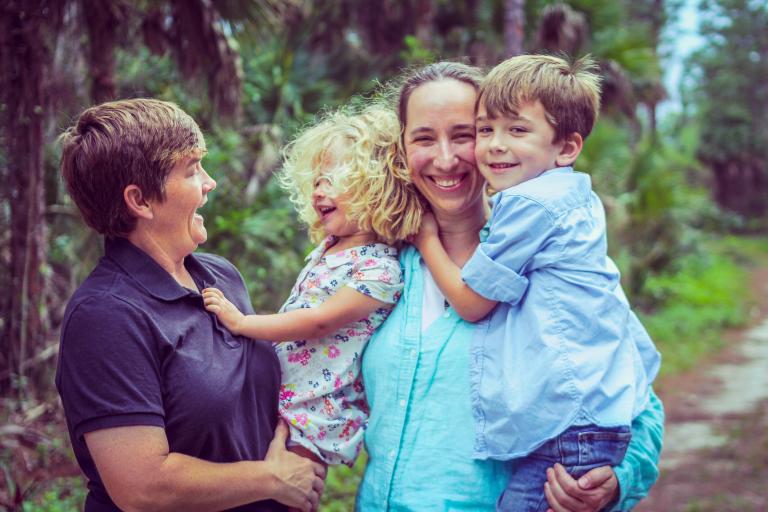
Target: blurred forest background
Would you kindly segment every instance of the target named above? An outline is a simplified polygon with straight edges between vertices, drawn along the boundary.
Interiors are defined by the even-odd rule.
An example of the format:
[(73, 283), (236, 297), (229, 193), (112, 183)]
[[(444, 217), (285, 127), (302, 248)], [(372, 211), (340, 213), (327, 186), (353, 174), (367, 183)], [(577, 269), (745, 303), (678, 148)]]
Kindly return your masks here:
[[(64, 191), (58, 172), (57, 137), (85, 107), (114, 98), (153, 97), (176, 102), (202, 125), (210, 151), (203, 164), (219, 184), (205, 210), (210, 241), (202, 249), (229, 257), (243, 273), (257, 311), (274, 311), (286, 297), (310, 245), (285, 195), (270, 178), (280, 164), (280, 147), (318, 111), (370, 93), (406, 68), (441, 59), (460, 59), (486, 67), (521, 52), (591, 53), (599, 62), (604, 79), (603, 111), (576, 167), (590, 173), (608, 209), (610, 250), (623, 272), (624, 285), (664, 355), (663, 373), (682, 371), (719, 346), (721, 330), (749, 319), (748, 266), (768, 254), (766, 211), (768, 186), (768, 7), (763, 0), (577, 0), (561, 3), (538, 0), (335, 0), (3, 0), (0, 13), (0, 211), (0, 337), (0, 506), (12, 511), (77, 510), (85, 493), (70, 453), (63, 419), (53, 385), (59, 326), (66, 300), (99, 259), (103, 242), (86, 228)], [(666, 91), (663, 79), (671, 64), (680, 16), (697, 8), (702, 45), (685, 59), (679, 91)], [(334, 470), (329, 477), (323, 510), (351, 510), (363, 459), (353, 469)], [(682, 99), (672, 108), (658, 108), (671, 94)]]

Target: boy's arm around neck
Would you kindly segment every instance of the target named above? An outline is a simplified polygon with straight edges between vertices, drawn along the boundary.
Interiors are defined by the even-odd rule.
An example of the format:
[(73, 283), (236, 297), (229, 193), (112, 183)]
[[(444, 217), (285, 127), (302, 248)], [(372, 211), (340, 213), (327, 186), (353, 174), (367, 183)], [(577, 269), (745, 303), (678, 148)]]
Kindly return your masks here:
[(450, 304), (465, 321), (476, 322), (485, 317), (495, 306), (498, 302), (487, 299), (470, 288), (461, 278), (461, 268), (453, 262), (445, 250), (437, 235), (433, 233), (421, 235), (416, 240), (416, 244), (440, 290), (445, 296)]

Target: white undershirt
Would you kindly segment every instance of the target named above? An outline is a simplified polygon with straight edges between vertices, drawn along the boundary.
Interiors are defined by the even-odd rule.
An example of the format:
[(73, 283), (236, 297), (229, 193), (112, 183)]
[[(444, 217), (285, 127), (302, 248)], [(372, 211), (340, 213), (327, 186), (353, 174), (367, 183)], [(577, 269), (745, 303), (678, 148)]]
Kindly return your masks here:
[(422, 332), (426, 331), (436, 319), (445, 314), (446, 308), (446, 302), (445, 298), (427, 267), (426, 263), (422, 259), (421, 264), (421, 269), (424, 276), (423, 285), (422, 316)]

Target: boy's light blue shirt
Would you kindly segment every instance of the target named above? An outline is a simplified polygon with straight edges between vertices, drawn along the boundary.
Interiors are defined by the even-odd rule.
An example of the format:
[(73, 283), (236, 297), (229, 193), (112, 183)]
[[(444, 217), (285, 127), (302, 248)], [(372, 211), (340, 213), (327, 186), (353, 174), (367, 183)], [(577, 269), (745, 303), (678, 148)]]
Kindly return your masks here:
[(649, 386), (658, 372), (660, 357), (643, 326), (631, 311), (620, 285), (619, 273), (607, 254), (604, 211), (600, 200), (592, 190), (589, 176), (567, 167), (550, 170), (540, 176), (503, 191), (494, 198), (489, 235), (462, 269), (462, 278), (475, 291), (499, 304), (478, 330), (473, 341), (470, 365), (471, 397), (475, 422), (475, 457), (505, 460), (525, 455), (572, 425), (596, 424), (602, 426), (628, 425), (647, 405)]
[[(493, 511), (498, 497), (513, 474), (511, 465), (493, 460), (472, 459), (474, 430), (469, 393), (469, 347), (478, 325), (465, 322), (450, 308), (423, 333), (421, 328), (424, 274), (419, 253), (411, 246), (400, 253), (405, 283), (403, 295), (384, 324), (375, 332), (363, 355), (362, 371), (371, 412), (365, 438), (369, 459), (358, 493), (356, 509), (363, 512), (428, 510), (443, 511), (452, 510)], [(648, 406), (632, 423), (632, 438), (623, 463), (614, 468), (619, 483), (620, 499), (610, 510), (629, 510), (646, 495), (658, 476), (658, 464), (663, 434), (664, 413), (659, 399), (652, 393)]]

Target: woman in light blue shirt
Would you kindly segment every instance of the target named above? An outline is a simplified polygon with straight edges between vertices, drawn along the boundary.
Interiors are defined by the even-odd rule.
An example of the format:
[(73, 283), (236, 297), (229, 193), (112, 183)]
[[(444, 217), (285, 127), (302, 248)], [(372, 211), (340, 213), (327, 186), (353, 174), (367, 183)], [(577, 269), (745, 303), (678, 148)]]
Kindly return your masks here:
[[(405, 282), (404, 294), (385, 324), (375, 333), (363, 357), (363, 372), (371, 414), (365, 440), (370, 459), (358, 494), (358, 510), (492, 510), (508, 479), (515, 476), (513, 467), (499, 461), (472, 459), (475, 431), (470, 402), (469, 347), (478, 324), (465, 323), (446, 303), (416, 249), (410, 246), (401, 253)], [(414, 183), (432, 209), (439, 227), (441, 240), (452, 261), (463, 267), (487, 232), (483, 229), (489, 214), (483, 191), (485, 183), (476, 168), (474, 113), (477, 88), (481, 75), (478, 69), (455, 63), (436, 63), (405, 78), (401, 90), (399, 108), (406, 158)], [(603, 509), (628, 510), (645, 496), (658, 475), (657, 467), (663, 429), (663, 408), (653, 392), (647, 407), (632, 423), (632, 439), (622, 465), (595, 469), (576, 482), (559, 467), (549, 470), (545, 493), (554, 511), (594, 511)]]

